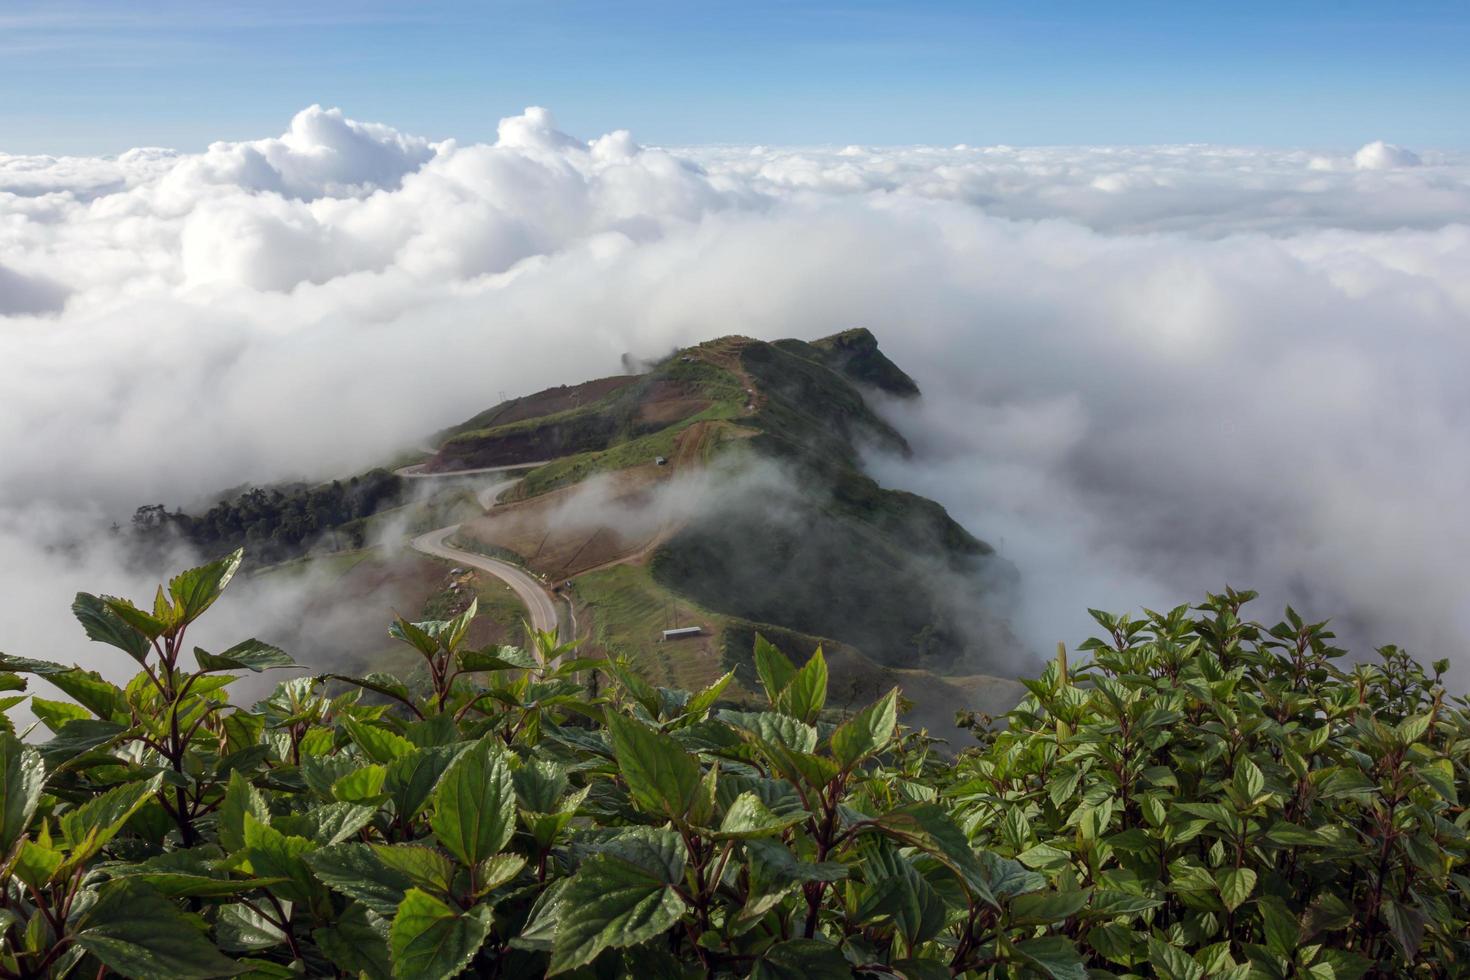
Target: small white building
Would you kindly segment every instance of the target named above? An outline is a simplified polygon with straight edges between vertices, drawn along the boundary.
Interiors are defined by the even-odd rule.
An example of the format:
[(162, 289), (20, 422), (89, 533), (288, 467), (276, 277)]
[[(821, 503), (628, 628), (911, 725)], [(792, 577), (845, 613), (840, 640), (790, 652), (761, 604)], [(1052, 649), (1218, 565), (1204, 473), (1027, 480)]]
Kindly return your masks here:
[(701, 626), (696, 625), (694, 626), (666, 629), (662, 631), (662, 637), (664, 641), (674, 640), (692, 637), (701, 635), (703, 631)]

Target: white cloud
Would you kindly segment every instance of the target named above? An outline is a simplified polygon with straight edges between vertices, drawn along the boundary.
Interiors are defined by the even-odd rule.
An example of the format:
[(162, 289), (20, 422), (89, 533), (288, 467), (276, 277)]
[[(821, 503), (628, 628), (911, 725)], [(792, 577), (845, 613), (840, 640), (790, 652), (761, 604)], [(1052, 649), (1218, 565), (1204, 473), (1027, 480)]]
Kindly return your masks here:
[(1378, 140), (1365, 145), (1356, 152), (1353, 159), (1354, 165), (1360, 170), (1386, 170), (1421, 165), (1421, 159), (1410, 150)]
[(0, 316), (13, 315), (55, 313), (63, 307), (67, 291), (57, 284), (39, 276), (28, 277), (0, 265)]
[[(1317, 615), (1355, 613), (1361, 633), (1453, 654), (1470, 635), (1455, 581), (1470, 529), (1460, 498), (1470, 472), (1470, 399), (1459, 376), (1470, 334), (1470, 157), (1425, 152), (1418, 167), (1386, 146), (1369, 158), (1399, 161), (1392, 169), (1361, 169), (1358, 156), (1194, 146), (1141, 148), (645, 148), (621, 130), (586, 143), (563, 133), (540, 108), (502, 122), (495, 144), (431, 142), (311, 107), (282, 136), (184, 154), (146, 149), (107, 159), (0, 157), (0, 516), (5, 518), (5, 579), (27, 578), (31, 592), (0, 591), (0, 641), (15, 654), (22, 621), (64, 615), (69, 593), (35, 589), (106, 570), (77, 557), (65, 577), (42, 547), (58, 526), (79, 530), (145, 502), (187, 503), (224, 485), (360, 468), (511, 393), (618, 372), (620, 354), (652, 355), (721, 333), (809, 337), (866, 324), (927, 390), (923, 409), (899, 419), (925, 453), (916, 464), (875, 463), (885, 477), (936, 497), (1021, 565), (1027, 634), (1039, 644), (1080, 638), (1082, 608), (1182, 601), (1227, 581), (1305, 603)], [(39, 504), (67, 519), (30, 520)]]

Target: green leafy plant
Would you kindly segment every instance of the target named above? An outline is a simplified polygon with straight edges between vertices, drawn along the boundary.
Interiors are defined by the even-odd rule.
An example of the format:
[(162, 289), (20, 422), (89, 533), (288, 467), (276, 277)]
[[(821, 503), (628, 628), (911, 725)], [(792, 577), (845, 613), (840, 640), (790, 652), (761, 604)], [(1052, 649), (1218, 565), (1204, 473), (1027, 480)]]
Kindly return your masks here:
[(1394, 646), (1380, 649), (1380, 663), (1343, 670), (1327, 624), (1306, 622), (1288, 607), (1285, 621), (1268, 628), (1239, 617), (1253, 593), (1230, 590), (1194, 610), (1184, 607), (1138, 619), (1092, 612), (1107, 636), (1083, 644), (1092, 660), (1069, 675), (1064, 652), (1039, 679), (1026, 682), (1031, 695), (1011, 714), (1008, 729), (983, 734), (984, 750), (967, 754), (949, 794), (960, 802), (972, 840), (1044, 873), (1052, 885), (1089, 895), (1067, 926), (1097, 966), (1172, 978), (1257, 977), (1461, 976), (1469, 973), (1466, 789), (1470, 726), (1463, 699), (1448, 703), (1441, 681), (1448, 662), (1437, 663), (1431, 676)]
[(798, 666), (760, 637), (754, 642), (761, 701), (734, 700), (731, 674), (694, 694), (651, 686), (622, 662), (587, 659), (549, 634), (532, 634), (529, 648), (468, 646), (472, 607), (448, 621), (395, 621), (388, 631), (423, 658), (422, 683), (381, 675), (295, 677), (249, 708), (230, 705), (226, 689), (242, 672), (295, 666), (283, 652), (252, 639), (217, 654), (183, 645), (188, 628), (218, 599), (239, 564), (239, 553), (176, 577), (147, 610), (113, 597), (78, 596), (75, 610), (88, 634), (137, 662), (136, 676), (121, 688), (80, 668), (7, 656), (0, 686), (17, 693), (37, 674), (70, 700), (30, 699), (48, 741), (0, 733), (0, 976), (184, 977), (720, 976), (795, 977), (1311, 977), (1459, 975), (1467, 962), (1464, 785), (1470, 744), (1465, 708), (1400, 650), (1385, 648), (1381, 664), (1340, 670), (1328, 629), (1295, 616), (1268, 630), (1238, 617), (1248, 592), (1140, 619), (1096, 613), (1106, 637), (1086, 644), (1091, 661), (1071, 671), (1059, 655), (1000, 729), (980, 726), (978, 744), (955, 755), (900, 724), (897, 689), (851, 715), (827, 708), (827, 664), (820, 651)]

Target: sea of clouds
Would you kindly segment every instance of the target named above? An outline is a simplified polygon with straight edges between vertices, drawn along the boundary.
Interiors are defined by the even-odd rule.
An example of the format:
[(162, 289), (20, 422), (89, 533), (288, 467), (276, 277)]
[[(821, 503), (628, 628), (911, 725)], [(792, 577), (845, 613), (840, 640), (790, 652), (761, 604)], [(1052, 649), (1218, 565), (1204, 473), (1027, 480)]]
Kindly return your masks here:
[(1359, 643), (1404, 642), (1426, 657), (1465, 657), (1470, 621), (1461, 568), (1470, 545), (1470, 349), (1470, 156), (1373, 143), (1336, 152), (1218, 147), (643, 147), (622, 130), (586, 142), (561, 132), (542, 108), (503, 120), (494, 145), (430, 141), (314, 106), (296, 115), (283, 135), (186, 153), (144, 147), (110, 158), (0, 157), (0, 650), (96, 662), (64, 612), (74, 589), (139, 593), (104, 529), (143, 502), (189, 505), (226, 486), (286, 478), (330, 478), (373, 464), (508, 395), (619, 371), (622, 354), (649, 357), (720, 334), (811, 338), (863, 324), (926, 391), (921, 404), (887, 409), (918, 450), (914, 460), (872, 459), (878, 478), (934, 497), (1016, 563), (1024, 579), (1017, 625), (1038, 650), (1087, 635), (1085, 607), (1168, 606), (1230, 583), (1338, 620)]

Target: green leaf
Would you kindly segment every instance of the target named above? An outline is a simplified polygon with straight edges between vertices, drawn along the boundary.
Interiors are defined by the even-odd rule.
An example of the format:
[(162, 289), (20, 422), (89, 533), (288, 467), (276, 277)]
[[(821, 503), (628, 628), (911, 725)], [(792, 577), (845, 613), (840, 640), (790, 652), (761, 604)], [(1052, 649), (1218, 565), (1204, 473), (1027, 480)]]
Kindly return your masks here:
[(469, 748), (455, 760), (443, 774), (434, 793), (434, 812), (430, 822), (434, 834), (441, 844), (463, 864), (472, 866), (503, 849), (513, 836), (515, 824), (515, 793), (510, 769), (497, 742), (485, 738)]
[(243, 549), (238, 549), (225, 557), (179, 574), (169, 582), (169, 593), (173, 598), (180, 623), (189, 623), (196, 619), (214, 603), (237, 571), (243, 558)]
[(1187, 953), (1178, 947), (1151, 937), (1148, 940), (1149, 963), (1155, 968), (1162, 980), (1204, 980), (1205, 970), (1191, 959)]
[[(102, 601), (106, 608), (127, 626), (150, 640), (154, 640), (168, 632), (170, 628), (169, 621), (153, 616), (142, 610), (128, 600), (116, 597), (102, 596)], [(170, 613), (171, 618), (171, 610), (164, 610)]]
[(898, 689), (894, 688), (883, 698), (859, 712), (836, 729), (831, 736), (830, 743), (833, 755), (843, 770), (847, 770), (864, 759), (883, 750), (892, 738), (896, 726)]
[(355, 773), (362, 766), (360, 761), (344, 753), (335, 753), (328, 755), (304, 756), (301, 761), (300, 774), (303, 782), (311, 792), (327, 800), (336, 800), (333, 789), (337, 782)]
[(1127, 926), (1115, 923), (1107, 923), (1090, 928), (1085, 935), (1085, 943), (1099, 955), (1110, 961), (1125, 965), (1131, 965), (1140, 961), (1140, 949), (1143, 937)]
[(1088, 970), (1073, 943), (1064, 936), (1047, 936), (1018, 942), (1012, 948), (1020, 959), (1039, 973), (1054, 980), (1088, 980)]
[(288, 836), (260, 821), (251, 812), (246, 812), (243, 821), (243, 835), (251, 872), (261, 877), (285, 879), (270, 889), (280, 896), (294, 902), (309, 902), (312, 897), (315, 883), (303, 858), (317, 847), (310, 841), (298, 836)]
[(340, 777), (333, 782), (331, 788), (333, 797), (339, 801), (359, 804), (374, 805), (382, 801), (386, 796), (383, 789), (386, 778), (386, 767), (374, 764), (361, 767)]
[(682, 820), (698, 795), (703, 774), (698, 760), (684, 751), (672, 737), (656, 733), (638, 722), (609, 710), (606, 720), (621, 775), (627, 782), (635, 803), (646, 812)]
[(442, 895), (448, 895), (452, 889), (455, 867), (447, 857), (431, 847), (405, 844), (395, 845), (381, 845), (375, 844), (370, 846), (374, 854), (384, 866), (407, 877), (414, 887)]
[(238, 960), (239, 965), (247, 971), (240, 975), (243, 980), (299, 980), (300, 975), (298, 971), (287, 965), (260, 957), (245, 957)]
[(460, 651), (456, 653), (456, 662), (461, 672), (475, 672), (536, 669), (540, 664), (535, 657), (518, 648), (511, 646), (501, 646), (497, 648), (474, 651)]
[(1382, 917), (1404, 958), (1411, 964), (1416, 960), (1425, 929), (1427, 918), (1424, 913), (1412, 906), (1392, 900), (1384, 901), (1381, 912)]
[(1274, 955), (1287, 959), (1292, 959), (1301, 940), (1301, 931), (1297, 920), (1281, 897), (1273, 895), (1265, 895), (1256, 901), (1256, 905), (1260, 912), (1267, 946)]
[(475, 869), (475, 898), (483, 896), (513, 881), (525, 866), (526, 860), (523, 856), (509, 853), (501, 853), (485, 859)]
[(1320, 846), (1327, 842), (1320, 833), (1285, 821), (1278, 821), (1266, 830), (1266, 837), (1273, 842), (1286, 845), (1307, 846)]
[(703, 718), (735, 677), (733, 669), (722, 676), (692, 697), (683, 709), (684, 717), (692, 721), (696, 721)]
[(125, 726), (109, 721), (84, 719), (65, 723), (54, 738), (40, 746), (39, 750), (49, 769), (55, 769), (86, 753), (113, 744), (129, 731)]
[(948, 965), (942, 960), (923, 958), (905, 958), (893, 961), (892, 966), (898, 977), (904, 980), (950, 980), (951, 974)]
[[(72, 606), (73, 614), (82, 625), (88, 638), (94, 641), (106, 643), (124, 651), (140, 663), (145, 663), (151, 648), (149, 637), (133, 628), (108, 606), (99, 596), (78, 592)], [(27, 669), (7, 664), (7, 669), (22, 670)], [(28, 672), (47, 673), (32, 667)]]
[(1407, 745), (1417, 742), (1428, 732), (1431, 722), (1431, 714), (1426, 713), (1409, 716), (1405, 718), (1396, 726), (1395, 733), (1402, 744)]
[(737, 796), (727, 810), (719, 830), (714, 836), (720, 839), (726, 839), (768, 836), (779, 833), (787, 827), (804, 821), (811, 815), (803, 810), (786, 811), (778, 815), (769, 810), (754, 792), (746, 791)]
[(148, 885), (169, 899), (188, 898), (225, 898), (271, 886), (278, 883), (281, 879), (263, 878), (233, 878), (175, 872), (147, 872), (133, 873), (133, 868), (127, 867), (119, 877), (135, 879)]
[(430, 623), (413, 623), (399, 617), (390, 625), (388, 633), (390, 637), (409, 644), (426, 656), (433, 656), (440, 648), (440, 642), (433, 633), (424, 628)]
[(1372, 968), (1372, 962), (1361, 955), (1352, 951), (1337, 949), (1322, 949), (1313, 961), (1312, 968), (1314, 978), (1324, 975), (1316, 969), (1320, 966), (1326, 967), (1329, 973), (1324, 980), (1358, 980)]
[(18, 657), (0, 653), (0, 670), (48, 677), (55, 674), (64, 673), (79, 669), (73, 665), (65, 665), (49, 661), (44, 661)]
[(28, 839), (21, 842), (13, 869), (15, 875), (34, 888), (39, 888), (52, 880), (65, 862), (65, 856), (62, 852), (34, 843)]
[(216, 940), (221, 949), (231, 952), (254, 952), (284, 945), (286, 937), (282, 929), (258, 910), (240, 903), (224, 905), (218, 913), (215, 930)]
[(201, 671), (236, 670), (243, 669), (258, 673), (268, 669), (301, 667), (287, 653), (276, 647), (252, 638), (235, 645), (219, 655), (213, 655), (198, 647), (194, 650), (197, 663)]
[(757, 632), (754, 643), (754, 659), (759, 678), (767, 694), (769, 702), (774, 706), (778, 697), (796, 675), (796, 669), (789, 659), (772, 645), (761, 635)]
[(1078, 914), (1088, 903), (1091, 893), (1088, 889), (1067, 891), (1045, 891), (1016, 896), (1010, 903), (1010, 922), (1017, 925), (1035, 925), (1061, 921)]
[(378, 811), (374, 806), (342, 802), (313, 807), (303, 814), (278, 818), (274, 823), (283, 833), (303, 837), (319, 845), (328, 846), (347, 840), (372, 821)]
[(78, 808), (68, 811), (61, 816), (60, 825), (63, 836), (71, 850), (68, 860), (71, 865), (80, 864), (97, 853), (121, 830), (128, 820), (158, 789), (162, 782), (162, 775), (156, 775), (150, 779), (121, 785), (93, 798)]
[(415, 747), (405, 738), (383, 728), (362, 723), (344, 714), (339, 720), (353, 741), (369, 759), (376, 763), (391, 763), (413, 752)]
[(0, 795), (0, 855), (8, 854), (15, 842), (26, 830), (41, 798), (45, 779), (45, 767), (40, 753), (34, 748), (23, 743), (14, 735), (7, 732), (0, 734)]
[(1415, 771), (1420, 778), (1451, 805), (1458, 805), (1458, 795), (1453, 764), (1448, 758), (1440, 757), (1417, 767)]
[(808, 723), (815, 721), (826, 701), (828, 681), (828, 673), (822, 649), (818, 647), (808, 660), (776, 698), (776, 706), (778, 710)]
[(116, 715), (126, 716), (128, 712), (127, 701), (123, 691), (94, 672), (76, 669), (47, 675), (46, 679), (100, 719), (111, 720)]
[(1090, 904), (1082, 914), (1087, 917), (1112, 919), (1122, 916), (1134, 916), (1163, 905), (1163, 900), (1113, 889), (1098, 889), (1094, 893)]
[(141, 882), (123, 878), (103, 885), (96, 901), (81, 915), (76, 926), (76, 943), (116, 973), (139, 980), (152, 980), (159, 977), (184, 978), (208, 978), (232, 976), (243, 971), (240, 966), (220, 953), (191, 921), (180, 915), (169, 901)]
[(876, 818), (875, 823), (884, 833), (901, 843), (920, 848), (938, 859), (953, 871), (976, 897), (998, 909), (999, 905), (986, 872), (964, 834), (943, 809), (933, 803), (920, 803), (893, 810)]
[(1215, 874), (1222, 902), (1228, 911), (1233, 911), (1246, 901), (1254, 890), (1257, 880), (1257, 872), (1249, 867), (1222, 869)]
[(407, 687), (399, 680), (391, 675), (380, 672), (373, 672), (364, 677), (334, 673), (329, 673), (318, 676), (320, 680), (339, 680), (352, 685), (384, 695), (407, 705), (412, 705), (412, 696)]
[(467, 634), (471, 624), (478, 613), (478, 598), (473, 598), (467, 607), (453, 618), (444, 622), (440, 634), (441, 641), (448, 650), (455, 650)]
[(1047, 886), (1046, 876), (1029, 870), (1018, 861), (1003, 857), (991, 851), (976, 852), (976, 858), (987, 886), (997, 899), (1007, 899), (1043, 889)]
[(217, 826), (220, 844), (229, 852), (237, 851), (245, 847), (244, 818), (246, 813), (251, 813), (261, 823), (270, 823), (269, 809), (263, 796), (239, 770), (232, 770), (225, 794), (220, 806)]
[(852, 969), (840, 949), (831, 943), (814, 939), (794, 939), (775, 944), (768, 949), (755, 964), (751, 974), (752, 980), (852, 980)]
[(449, 745), (417, 748), (412, 752), (397, 759), (388, 766), (384, 787), (392, 799), (397, 813), (405, 821), (414, 819), (428, 802), (444, 773), (467, 745), (461, 744)]
[(771, 885), (784, 885), (812, 881), (839, 881), (849, 877), (849, 870), (846, 865), (836, 862), (811, 863), (798, 860), (785, 845), (777, 841), (752, 839), (742, 845), (751, 863), (753, 878)]
[(1068, 852), (1049, 844), (1042, 843), (1029, 848), (1017, 856), (1017, 860), (1026, 867), (1035, 870), (1044, 870), (1055, 871), (1070, 865), (1072, 855)]
[(944, 901), (938, 891), (900, 851), (896, 845), (880, 837), (871, 835), (862, 841), (862, 875), (865, 883), (855, 890), (860, 899), (855, 913), (849, 915), (850, 921), (870, 922), (879, 917), (891, 918), (910, 949), (934, 937), (945, 926), (947, 916)]
[(603, 949), (625, 947), (643, 942), (663, 933), (679, 921), (684, 904), (669, 884), (630, 862), (611, 854), (599, 854), (585, 861), (563, 892), (548, 976), (591, 963)]
[(67, 701), (54, 701), (36, 696), (32, 696), (30, 706), (33, 713), (42, 723), (54, 733), (58, 733), (69, 722), (79, 720), (88, 720), (93, 717), (88, 710), (77, 704)]
[(356, 900), (383, 918), (391, 919), (412, 883), (406, 874), (386, 867), (367, 845), (359, 843), (343, 843), (306, 854), (304, 859), (319, 879), (330, 888)]
[(388, 937), (394, 977), (410, 980), (447, 980), (461, 972), (483, 944), (490, 930), (489, 916), (475, 912), (462, 914), (426, 892), (413, 888), (406, 893), (392, 920)]
[(542, 759), (528, 762), (512, 773), (519, 807), (533, 812), (546, 813), (554, 812), (570, 785), (565, 768), (554, 761)]
[(363, 904), (354, 902), (329, 926), (313, 930), (312, 937), (325, 955), (340, 969), (352, 976), (366, 975), (369, 980), (384, 980), (391, 976), (392, 967), (387, 942), (389, 925), (388, 921), (372, 913)]
[(1265, 784), (1264, 775), (1258, 766), (1246, 755), (1242, 754), (1237, 763), (1232, 780), (1233, 786), (1245, 802), (1249, 803), (1262, 793)]

